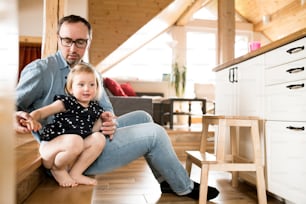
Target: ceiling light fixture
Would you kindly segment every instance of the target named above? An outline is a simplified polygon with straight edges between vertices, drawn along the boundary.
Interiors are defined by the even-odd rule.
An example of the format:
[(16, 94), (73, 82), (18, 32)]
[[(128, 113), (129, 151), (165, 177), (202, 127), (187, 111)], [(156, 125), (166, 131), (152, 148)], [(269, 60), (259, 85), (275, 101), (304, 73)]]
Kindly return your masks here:
[(265, 25), (269, 23), (270, 23), (271, 19), (271, 16), (269, 15), (265, 15), (263, 16), (262, 17), (262, 23)]

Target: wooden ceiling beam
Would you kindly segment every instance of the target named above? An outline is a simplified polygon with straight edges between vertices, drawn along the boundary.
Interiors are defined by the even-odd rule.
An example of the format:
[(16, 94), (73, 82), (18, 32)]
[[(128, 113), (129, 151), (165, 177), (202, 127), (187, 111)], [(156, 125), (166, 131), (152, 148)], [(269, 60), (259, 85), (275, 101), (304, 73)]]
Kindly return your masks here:
[(204, 4), (208, 4), (207, 3), (212, 0), (195, 0), (192, 5), (187, 9), (186, 10), (179, 18), (175, 24), (175, 25), (180, 26), (185, 26), (190, 20), (195, 12), (196, 12), (201, 8), (202, 8)]
[(288, 35), (293, 32), (298, 31), (301, 27), (305, 27), (306, 19), (306, 18), (302, 18), (299, 20), (296, 19), (296, 16), (304, 16), (306, 15), (302, 13), (305, 13), (306, 5), (301, 5), (301, 4), (300, 0), (296, 0), (276, 12), (272, 14), (270, 14), (270, 22), (266, 24), (265, 24), (261, 21), (258, 23), (254, 25), (254, 31), (258, 32), (262, 32), (267, 36), (273, 41)]

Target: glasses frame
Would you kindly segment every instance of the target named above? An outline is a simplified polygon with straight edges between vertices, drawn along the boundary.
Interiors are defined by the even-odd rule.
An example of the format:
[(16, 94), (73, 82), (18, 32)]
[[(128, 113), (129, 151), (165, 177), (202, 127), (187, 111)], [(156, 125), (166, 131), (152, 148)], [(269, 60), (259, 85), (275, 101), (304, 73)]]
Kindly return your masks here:
[[(73, 43), (74, 44), (76, 44), (74, 45), (78, 48), (86, 48), (87, 44), (88, 46), (88, 40), (90, 39), (78, 39), (74, 40), (70, 38), (66, 37), (63, 37), (59, 36), (60, 42), (61, 40), (61, 45), (65, 47), (71, 47)], [(63, 43), (63, 40), (68, 40), (71, 42), (67, 44), (68, 43)], [(83, 43), (79, 44), (80, 40), (81, 41), (86, 43), (82, 44)]]

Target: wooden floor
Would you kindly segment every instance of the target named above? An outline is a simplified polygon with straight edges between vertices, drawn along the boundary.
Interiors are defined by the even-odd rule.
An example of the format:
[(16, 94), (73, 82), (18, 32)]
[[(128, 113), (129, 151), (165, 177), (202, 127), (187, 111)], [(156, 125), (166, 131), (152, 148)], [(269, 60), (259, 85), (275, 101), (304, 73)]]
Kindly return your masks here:
[[(141, 158), (125, 166), (112, 172), (97, 176), (98, 184), (95, 188), (93, 194), (93, 204), (155, 204), (195, 204), (198, 202), (189, 198), (179, 197), (172, 194), (161, 194), (160, 188), (151, 171), (143, 158)], [(236, 204), (257, 203), (256, 188), (243, 182), (240, 183), (238, 188), (233, 188), (230, 183), (230, 179), (231, 177), (229, 173), (212, 172), (209, 176), (209, 185), (219, 188), (220, 193), (218, 197), (210, 201), (209, 203), (229, 204)], [(181, 141), (191, 146), (191, 143), (187, 143), (184, 139), (179, 136), (182, 132), (181, 128), (177, 133), (174, 131), (169, 131), (170, 137), (174, 137), (177, 139), (170, 138), (174, 142), (174, 146)], [(191, 178), (195, 181), (199, 181), (200, 169), (197, 167), (193, 167)], [(274, 204), (283, 203), (278, 200), (269, 196), (268, 197), (268, 204)], [(184, 164), (184, 156), (179, 156), (183, 166)], [(189, 133), (195, 135), (199, 133), (197, 129), (194, 133)], [(186, 138), (187, 133), (186, 129), (183, 137)], [(181, 151), (180, 148), (175, 151)]]

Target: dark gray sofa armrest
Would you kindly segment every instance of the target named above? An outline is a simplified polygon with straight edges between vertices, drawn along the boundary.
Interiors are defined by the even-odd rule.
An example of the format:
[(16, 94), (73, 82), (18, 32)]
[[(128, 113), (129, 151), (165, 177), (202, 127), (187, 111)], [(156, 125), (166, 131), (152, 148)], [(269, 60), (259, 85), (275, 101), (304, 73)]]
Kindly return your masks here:
[(115, 115), (119, 116), (123, 114), (128, 113), (132, 111), (141, 110), (145, 111), (151, 115), (152, 117), (153, 113), (153, 105), (152, 100), (151, 98), (131, 97), (111, 96), (109, 96), (109, 98), (113, 106)]

